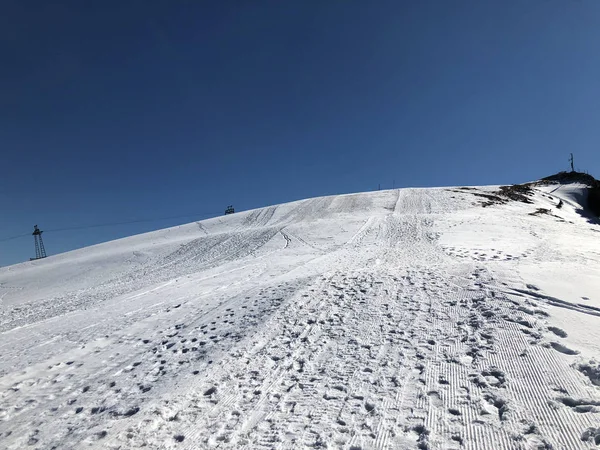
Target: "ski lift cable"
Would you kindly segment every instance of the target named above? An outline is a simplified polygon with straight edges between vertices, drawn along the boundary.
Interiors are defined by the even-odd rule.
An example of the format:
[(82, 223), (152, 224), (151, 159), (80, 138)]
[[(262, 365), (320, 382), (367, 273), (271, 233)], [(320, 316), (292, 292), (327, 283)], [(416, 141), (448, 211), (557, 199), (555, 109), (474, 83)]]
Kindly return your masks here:
[[(114, 226), (142, 223), (154, 222), (158, 221), (192, 217), (203, 217), (220, 215), (222, 212), (206, 212), (204, 213), (199, 213), (164, 217), (117, 222), (110, 223), (96, 224), (84, 225), (71, 227), (67, 227), (43, 230), (46, 233), (53, 233), (67, 231), (81, 230), (95, 228)], [(0, 239), (0, 242), (4, 242), (24, 237), (32, 235), (31, 233), (28, 233)]]
[(150, 222), (182, 218), (193, 217), (216, 215), (221, 213), (210, 212), (212, 213), (196, 214), (190, 214), (174, 216), (156, 218), (148, 219), (143, 219), (120, 222), (87, 225), (44, 230), (46, 232), (57, 232), (77, 230), (85, 229), (102, 227), (123, 225), (139, 223)]
[(31, 235), (31, 233), (25, 233), (27, 234), (23, 234), (14, 236), (1, 239), (0, 238), (0, 242), (4, 242), (20, 238)]

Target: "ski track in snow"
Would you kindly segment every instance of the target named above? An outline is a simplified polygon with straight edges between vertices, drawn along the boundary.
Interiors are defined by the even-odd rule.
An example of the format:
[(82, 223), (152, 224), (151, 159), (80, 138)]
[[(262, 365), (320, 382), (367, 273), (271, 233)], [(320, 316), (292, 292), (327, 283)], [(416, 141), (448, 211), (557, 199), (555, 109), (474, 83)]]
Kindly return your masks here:
[[(395, 449), (584, 449), (600, 447), (600, 318), (600, 287), (594, 277), (600, 257), (596, 228), (575, 212), (577, 205), (567, 204), (553, 216), (532, 216), (528, 213), (557, 201), (550, 187), (536, 190), (533, 205), (517, 203), (482, 208), (476, 196), (453, 189), (407, 189), (313, 199), (246, 212), (126, 239), (0, 270), (0, 449), (38, 448), (181, 448), (288, 449), (297, 448)], [(563, 298), (565, 283), (572, 298)]]

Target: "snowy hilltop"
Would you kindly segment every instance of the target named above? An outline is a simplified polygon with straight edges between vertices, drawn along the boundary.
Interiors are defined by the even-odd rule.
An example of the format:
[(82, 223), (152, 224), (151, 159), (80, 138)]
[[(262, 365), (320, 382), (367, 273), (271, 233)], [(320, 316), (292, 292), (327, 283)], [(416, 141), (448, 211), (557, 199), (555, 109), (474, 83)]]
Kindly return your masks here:
[(600, 225), (593, 211), (595, 180), (561, 174), (525, 185), (391, 190), (309, 199), (225, 216), (110, 242), (39, 260), (0, 269), (0, 449), (70, 449), (74, 448), (279, 449), (308, 448), (377, 449), (592, 449), (600, 444)]

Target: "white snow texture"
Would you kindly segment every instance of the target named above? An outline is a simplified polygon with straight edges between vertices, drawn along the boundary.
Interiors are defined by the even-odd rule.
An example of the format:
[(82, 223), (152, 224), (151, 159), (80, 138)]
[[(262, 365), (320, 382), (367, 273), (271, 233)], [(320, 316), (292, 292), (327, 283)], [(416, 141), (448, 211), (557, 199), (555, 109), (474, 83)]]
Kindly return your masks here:
[(317, 198), (249, 211), (127, 238), (39, 260), (0, 269), (0, 449), (70, 449), (74, 448), (281, 449), (303, 448), (362, 449), (588, 449), (600, 446), (600, 225), (581, 214), (582, 186), (556, 184), (534, 187), (530, 203), (510, 201), (481, 205), (498, 187), (404, 189)]

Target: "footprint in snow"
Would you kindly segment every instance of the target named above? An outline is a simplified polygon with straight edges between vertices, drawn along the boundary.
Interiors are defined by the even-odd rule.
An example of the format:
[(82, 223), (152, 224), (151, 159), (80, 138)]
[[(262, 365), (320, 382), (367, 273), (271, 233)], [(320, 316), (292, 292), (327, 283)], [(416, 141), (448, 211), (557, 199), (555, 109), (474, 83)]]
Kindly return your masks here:
[(550, 331), (556, 335), (562, 338), (566, 338), (568, 336), (566, 332), (560, 328), (552, 326), (549, 326), (548, 329)]
[(555, 342), (550, 342), (550, 346), (561, 353), (568, 355), (578, 355), (580, 352), (576, 350), (573, 350), (559, 343)]
[(430, 400), (430, 401), (433, 406), (438, 407), (442, 405), (442, 401), (438, 392), (436, 391), (431, 391), (427, 394)]
[(600, 446), (600, 427), (598, 428), (591, 427), (587, 429), (581, 434), (581, 440), (585, 442), (593, 442), (596, 446)]

